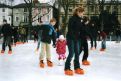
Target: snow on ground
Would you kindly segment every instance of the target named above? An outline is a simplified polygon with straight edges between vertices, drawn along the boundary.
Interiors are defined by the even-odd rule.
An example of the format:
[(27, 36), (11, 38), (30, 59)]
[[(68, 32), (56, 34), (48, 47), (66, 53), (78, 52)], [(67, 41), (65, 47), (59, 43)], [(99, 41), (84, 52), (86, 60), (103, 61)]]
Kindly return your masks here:
[[(68, 81), (120, 81), (121, 79), (120, 74), (121, 76), (121, 63), (120, 65), (121, 59), (121, 44), (117, 44), (114, 42), (107, 42), (107, 48), (106, 52), (101, 52), (99, 51), (100, 47), (100, 42), (98, 42), (98, 46), (97, 50), (91, 51), (93, 50), (88, 51), (90, 52), (89, 59), (88, 59), (91, 63), (91, 65), (89, 66), (83, 66), (81, 65), (81, 69), (82, 67), (85, 71), (85, 73), (84, 75), (80, 75), (74, 74), (74, 76), (65, 76), (64, 73), (64, 66), (58, 66), (57, 53), (56, 55), (55, 48), (51, 47), (52, 51), (51, 52), (52, 56), (52, 60), (54, 63), (54, 67), (50, 68), (46, 66), (44, 69), (40, 68), (39, 65), (39, 52), (35, 52), (36, 45), (37, 44), (32, 42), (34, 41), (30, 41), (29, 43), (21, 45), (16, 46), (18, 47), (13, 47), (13, 53), (12, 55), (8, 55), (7, 53), (8, 48), (5, 53), (6, 54), (0, 54), (0, 81), (63, 81), (61, 80)], [(81, 63), (82, 55), (84, 54), (81, 54), (80, 59), (80, 63)], [(1, 49), (1, 44), (0, 47)], [(68, 55), (68, 52), (67, 53)]]

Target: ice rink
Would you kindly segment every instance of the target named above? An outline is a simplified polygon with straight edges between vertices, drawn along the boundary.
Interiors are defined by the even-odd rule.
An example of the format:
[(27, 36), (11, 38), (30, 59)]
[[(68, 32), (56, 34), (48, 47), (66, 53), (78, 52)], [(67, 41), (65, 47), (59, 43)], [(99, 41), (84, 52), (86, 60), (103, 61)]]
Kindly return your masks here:
[[(119, 44), (118, 44), (114, 42), (107, 42), (107, 48), (105, 52), (101, 52), (99, 51), (100, 47), (100, 42), (98, 42), (98, 46), (96, 50), (92, 51), (91, 49), (89, 52), (90, 54), (88, 59), (91, 63), (91, 65), (89, 66), (85, 66), (81, 65), (81, 69), (82, 67), (85, 71), (85, 73), (84, 75), (80, 75), (74, 74), (74, 76), (66, 76), (64, 73), (64, 66), (59, 66), (58, 63), (58, 57), (56, 53), (55, 48), (51, 47), (52, 51), (51, 52), (52, 56), (52, 60), (54, 64), (55, 65), (51, 68), (46, 66), (44, 69), (43, 69), (39, 67), (39, 52), (37, 52), (35, 51), (37, 43), (32, 42), (34, 41), (29, 41), (29, 43), (18, 45), (17, 47), (13, 47), (13, 54), (9, 55), (7, 54), (8, 50), (8, 48), (5, 53), (6, 54), (0, 54), (0, 81), (120, 81), (121, 79), (121, 43)], [(83, 53), (82, 53), (80, 57), (80, 64), (81, 62), (81, 61)], [(1, 49), (1, 45), (0, 43), (0, 47)], [(68, 53), (67, 51), (66, 56)]]

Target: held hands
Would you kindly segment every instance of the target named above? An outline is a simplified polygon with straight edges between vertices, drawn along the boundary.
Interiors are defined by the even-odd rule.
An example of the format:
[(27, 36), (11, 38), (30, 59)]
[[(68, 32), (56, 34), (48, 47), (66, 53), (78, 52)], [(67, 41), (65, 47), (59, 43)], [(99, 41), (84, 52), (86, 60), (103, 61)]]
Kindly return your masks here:
[(55, 44), (51, 45), (54, 47), (52, 48), (56, 48), (56, 45)]

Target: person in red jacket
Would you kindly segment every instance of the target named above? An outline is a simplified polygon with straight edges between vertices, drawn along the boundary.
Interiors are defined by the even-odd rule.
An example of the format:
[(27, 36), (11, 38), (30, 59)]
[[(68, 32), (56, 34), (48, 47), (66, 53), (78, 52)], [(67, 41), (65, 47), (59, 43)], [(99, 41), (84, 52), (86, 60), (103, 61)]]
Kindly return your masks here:
[(65, 52), (66, 54), (66, 41), (63, 35), (60, 35), (56, 43), (56, 51), (59, 57), (58, 56), (59, 64), (59, 65), (63, 65), (63, 61), (64, 61), (66, 57)]
[(101, 30), (100, 35), (102, 39), (101, 47), (100, 51), (105, 51), (106, 47), (106, 38), (107, 36), (105, 32), (103, 30), (102, 32)]

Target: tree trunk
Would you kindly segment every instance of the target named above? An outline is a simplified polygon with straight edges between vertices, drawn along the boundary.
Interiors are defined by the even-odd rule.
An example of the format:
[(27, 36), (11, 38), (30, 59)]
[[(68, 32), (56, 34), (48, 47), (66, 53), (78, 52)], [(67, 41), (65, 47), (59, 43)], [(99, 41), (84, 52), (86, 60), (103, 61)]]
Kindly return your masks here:
[(62, 34), (65, 35), (66, 35), (66, 31), (68, 18), (68, 7), (65, 11), (65, 15), (62, 28)]
[(31, 39), (31, 34), (32, 22), (32, 8), (29, 8), (29, 20), (28, 24), (29, 28), (28, 26), (28, 31), (29, 39)]

